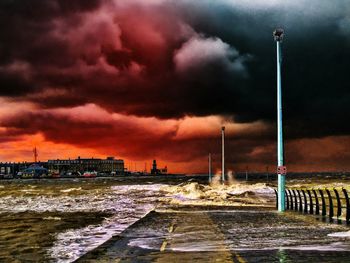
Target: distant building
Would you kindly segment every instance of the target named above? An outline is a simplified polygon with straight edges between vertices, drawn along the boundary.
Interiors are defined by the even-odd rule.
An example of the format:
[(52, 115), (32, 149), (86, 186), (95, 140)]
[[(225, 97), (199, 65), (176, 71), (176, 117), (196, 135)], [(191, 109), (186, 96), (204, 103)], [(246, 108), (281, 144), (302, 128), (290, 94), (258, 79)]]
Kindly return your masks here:
[(151, 172), (152, 175), (165, 174), (167, 174), (167, 166), (164, 167), (166, 168), (158, 169), (157, 166), (156, 160), (153, 160)]
[(11, 174), (13, 170), (13, 164), (9, 163), (1, 163), (0, 168), (0, 174), (3, 175)]
[(103, 174), (104, 173), (110, 175), (120, 175), (124, 174), (124, 161), (120, 159), (116, 159), (113, 157), (107, 157), (106, 159), (92, 158), (82, 158), (78, 157), (77, 159), (63, 159), (49, 160), (46, 162), (0, 162), (0, 178), (11, 178), (15, 177), (24, 178), (36, 178), (48, 176), (49, 177), (56, 175), (66, 175), (77, 176), (81, 175), (85, 172), (94, 172)]
[[(17, 175), (17, 173), (24, 170), (34, 163), (32, 162), (0, 162), (0, 178), (6, 178), (10, 176), (12, 177), (16, 175)], [(41, 164), (40, 162), (39, 164)]]
[(124, 161), (120, 159), (116, 159), (113, 157), (107, 157), (106, 159), (94, 158), (82, 158), (78, 157), (77, 159), (64, 159), (48, 160), (47, 165), (50, 172), (63, 173), (67, 172), (74, 173), (83, 173), (87, 171), (94, 171), (100, 173), (107, 173), (124, 174)]
[(46, 177), (48, 174), (48, 169), (47, 169), (40, 165), (36, 163), (32, 164), (27, 168), (23, 170), (20, 174), (22, 178), (27, 177), (35, 178)]

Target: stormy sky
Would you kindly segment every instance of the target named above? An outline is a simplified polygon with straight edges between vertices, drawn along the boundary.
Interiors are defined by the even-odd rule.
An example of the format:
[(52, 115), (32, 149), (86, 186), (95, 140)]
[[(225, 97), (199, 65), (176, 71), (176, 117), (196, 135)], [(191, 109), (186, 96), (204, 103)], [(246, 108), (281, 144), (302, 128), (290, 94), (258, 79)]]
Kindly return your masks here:
[(229, 169), (239, 171), (248, 166), (253, 170), (274, 169), (276, 156), (276, 52), (272, 32), (277, 27), (283, 27), (286, 33), (283, 43), (283, 94), (286, 147), (286, 163), (290, 171), (350, 170), (350, 125), (348, 121), (350, 110), (350, 6), (347, 0), (324, 1), (316, 0), (216, 0), (175, 0), (75, 0), (1, 0), (0, 5), (0, 130), (1, 161), (32, 160), (32, 147), (38, 146), (40, 159), (115, 155), (126, 160), (127, 165), (137, 162), (139, 169), (155, 158), (163, 165), (167, 164), (171, 172), (206, 172), (208, 151), (213, 154), (216, 168), (220, 166), (220, 127), (225, 124), (227, 131), (227, 160)]

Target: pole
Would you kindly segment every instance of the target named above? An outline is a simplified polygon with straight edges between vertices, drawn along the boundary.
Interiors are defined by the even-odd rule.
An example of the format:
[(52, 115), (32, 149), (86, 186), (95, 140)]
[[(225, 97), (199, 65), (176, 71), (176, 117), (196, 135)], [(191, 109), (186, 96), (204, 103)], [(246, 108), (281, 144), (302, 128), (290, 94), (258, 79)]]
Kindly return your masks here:
[(285, 178), (286, 170), (284, 166), (284, 153), (283, 136), (282, 113), (282, 94), (281, 71), (282, 58), (281, 49), (281, 43), (283, 36), (284, 31), (281, 29), (276, 29), (274, 32), (276, 42), (277, 54), (277, 160), (278, 170), (277, 168), (278, 174), (278, 211), (281, 212), (285, 211)]
[(35, 148), (33, 150), (34, 158), (34, 162), (37, 163), (37, 159), (38, 155), (36, 145)]
[(266, 175), (267, 183), (269, 180), (269, 168), (270, 167), (266, 166)]
[(225, 181), (225, 155), (224, 157), (225, 153), (224, 149), (225, 139), (225, 128), (223, 125), (222, 130), (222, 183), (226, 182)]
[(209, 177), (209, 182), (210, 184), (212, 180), (211, 169), (211, 153), (209, 153), (208, 160), (209, 164), (208, 162), (209, 169), (208, 173)]

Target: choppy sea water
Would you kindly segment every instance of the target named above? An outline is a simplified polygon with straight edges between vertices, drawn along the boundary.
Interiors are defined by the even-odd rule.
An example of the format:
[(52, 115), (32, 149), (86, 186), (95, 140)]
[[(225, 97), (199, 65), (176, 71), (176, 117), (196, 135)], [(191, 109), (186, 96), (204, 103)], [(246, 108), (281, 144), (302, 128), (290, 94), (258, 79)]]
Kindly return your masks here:
[[(67, 180), (62, 182), (46, 180), (27, 182), (23, 181), (4, 184), (0, 186), (0, 215), (3, 219), (0, 223), (0, 248), (11, 247), (13, 251), (0, 249), (0, 261), (25, 260), (41, 261), (48, 260), (54, 262), (72, 262), (83, 254), (107, 240), (113, 235), (117, 234), (142, 217), (154, 208), (160, 193), (161, 184), (126, 184), (111, 180)], [(50, 239), (39, 238), (46, 235), (53, 237)], [(37, 250), (41, 250), (45, 246), (45, 250), (37, 254)], [(33, 242), (24, 242), (31, 238)], [(23, 246), (27, 247), (23, 251)]]
[[(72, 262), (89, 251), (97, 247), (113, 236), (117, 235), (156, 207), (165, 209), (179, 205), (194, 206), (215, 206), (219, 208), (226, 206), (255, 207), (274, 207), (274, 193), (272, 187), (263, 182), (256, 182), (244, 183), (234, 182), (230, 185), (224, 186), (219, 184), (210, 186), (193, 181), (163, 180), (150, 179), (142, 180), (124, 180), (102, 179), (82, 180), (72, 179), (68, 180), (18, 181), (0, 182), (0, 262), (24, 261), (43, 262)], [(327, 227), (323, 228), (326, 237), (341, 238), (347, 238), (349, 235), (346, 229)], [(192, 247), (187, 244), (174, 246), (174, 250), (185, 250), (207, 251), (208, 246), (217, 249), (214, 244), (205, 242)], [(241, 234), (255, 232), (257, 225), (246, 226), (245, 230), (240, 226), (233, 226), (227, 235), (241, 231)], [(335, 185), (339, 186), (348, 185), (347, 181), (331, 180), (319, 180), (318, 185)], [(268, 225), (268, 230), (273, 234), (278, 227), (284, 227), (284, 231), (294, 233), (295, 223), (287, 226)], [(256, 245), (256, 249), (262, 249), (268, 240), (258, 235), (250, 245)], [(310, 185), (309, 180), (302, 179), (289, 182), (294, 185)], [(150, 246), (153, 242), (141, 242), (140, 246)], [(316, 246), (324, 246), (326, 244), (314, 242)], [(334, 249), (345, 249), (337, 244)], [(299, 250), (307, 247), (294, 246)], [(313, 228), (307, 227), (304, 234)], [(240, 245), (244, 249), (244, 238)], [(197, 231), (195, 235), (200, 235), (201, 231)]]

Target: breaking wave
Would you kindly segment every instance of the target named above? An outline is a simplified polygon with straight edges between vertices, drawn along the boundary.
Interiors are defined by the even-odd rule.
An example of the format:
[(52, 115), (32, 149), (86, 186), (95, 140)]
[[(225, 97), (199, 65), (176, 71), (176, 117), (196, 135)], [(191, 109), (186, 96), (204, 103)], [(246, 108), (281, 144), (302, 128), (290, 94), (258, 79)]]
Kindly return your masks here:
[(188, 205), (196, 205), (235, 206), (243, 206), (254, 205), (269, 206), (275, 201), (273, 188), (264, 183), (249, 184), (243, 183), (234, 183), (230, 185), (213, 184), (209, 185), (203, 185), (196, 182), (191, 182), (173, 186), (165, 186), (160, 189), (168, 194), (164, 197), (159, 199), (168, 204), (179, 205), (177, 204)]

